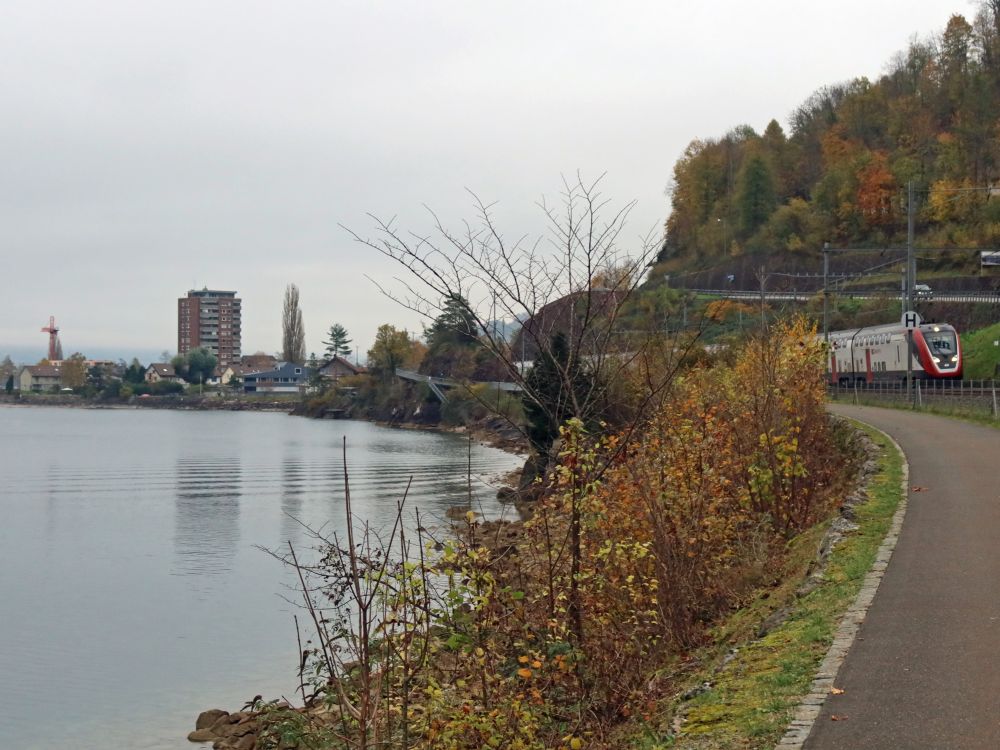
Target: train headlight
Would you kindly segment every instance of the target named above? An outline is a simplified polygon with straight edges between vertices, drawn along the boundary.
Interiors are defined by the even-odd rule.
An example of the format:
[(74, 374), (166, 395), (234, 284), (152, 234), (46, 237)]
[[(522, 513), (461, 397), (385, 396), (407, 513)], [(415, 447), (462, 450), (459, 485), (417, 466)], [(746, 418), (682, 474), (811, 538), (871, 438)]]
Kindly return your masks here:
[(956, 354), (951, 357), (951, 361), (953, 362), (957, 362), (958, 360), (958, 355)]
[(933, 356), (932, 359), (934, 363), (940, 363), (940, 359), (936, 356)]

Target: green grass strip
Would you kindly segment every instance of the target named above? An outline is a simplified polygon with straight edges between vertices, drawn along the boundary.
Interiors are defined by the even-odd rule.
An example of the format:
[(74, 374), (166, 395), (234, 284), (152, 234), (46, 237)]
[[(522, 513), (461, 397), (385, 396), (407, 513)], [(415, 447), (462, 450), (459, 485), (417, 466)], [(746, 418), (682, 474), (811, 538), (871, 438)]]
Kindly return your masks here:
[(988, 379), (997, 377), (1000, 364), (1000, 346), (994, 345), (994, 341), (1000, 341), (1000, 322), (994, 325), (961, 335), (962, 350), (965, 362), (965, 372), (964, 377), (968, 379)]

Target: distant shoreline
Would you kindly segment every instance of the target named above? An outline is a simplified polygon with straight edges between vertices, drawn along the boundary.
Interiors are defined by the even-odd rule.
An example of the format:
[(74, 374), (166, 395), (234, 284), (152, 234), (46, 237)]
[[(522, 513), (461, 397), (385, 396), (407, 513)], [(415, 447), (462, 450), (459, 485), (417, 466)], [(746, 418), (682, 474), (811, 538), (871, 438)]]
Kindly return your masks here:
[[(222, 397), (214, 396), (186, 397), (166, 396), (132, 397), (126, 402), (89, 399), (74, 395), (43, 394), (37, 395), (9, 395), (0, 393), (0, 406), (31, 408), (43, 407), (100, 410), (145, 410), (260, 412), (279, 413), (316, 419), (297, 410), (301, 402), (298, 398), (292, 399), (254, 397)], [(388, 421), (352, 416), (346, 420), (365, 422), (389, 428), (470, 435), (481, 442), (526, 460), (530, 451), (526, 442), (482, 425), (463, 425), (457, 426), (400, 421)]]
[(3, 393), (0, 397), (0, 405), (24, 407), (50, 407), (92, 409), (96, 410), (113, 409), (138, 410), (145, 409), (159, 409), (197, 411), (265, 411), (290, 413), (298, 402), (284, 399), (232, 398), (205, 396), (180, 398), (169, 396), (133, 397), (126, 401), (104, 401), (72, 395), (25, 395), (9, 396)]

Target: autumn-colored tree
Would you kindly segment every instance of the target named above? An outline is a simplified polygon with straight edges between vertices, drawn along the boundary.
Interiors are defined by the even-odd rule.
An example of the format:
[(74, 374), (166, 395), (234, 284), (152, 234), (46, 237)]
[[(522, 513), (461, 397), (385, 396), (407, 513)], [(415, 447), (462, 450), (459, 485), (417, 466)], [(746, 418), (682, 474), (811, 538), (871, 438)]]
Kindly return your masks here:
[(82, 354), (78, 352), (71, 354), (68, 358), (63, 360), (60, 374), (62, 386), (75, 389), (83, 386), (86, 380), (86, 357)]
[[(673, 258), (705, 260), (741, 252), (817, 252), (824, 242), (847, 244), (901, 245), (906, 239), (906, 214), (899, 209), (899, 188), (913, 181), (920, 197), (932, 184), (966, 185), (978, 194), (963, 202), (969, 206), (937, 207), (917, 215), (917, 229), (927, 243), (992, 246), (997, 224), (995, 213), (987, 210), (987, 191), (1000, 180), (1000, 56), (1000, 4), (983, 1), (973, 22), (954, 14), (937, 40), (917, 40), (891, 58), (884, 76), (823, 86), (792, 112), (788, 137), (775, 122), (769, 123), (761, 137), (742, 125), (719, 140), (694, 139), (673, 169), (670, 210), (660, 262)], [(774, 198), (769, 193), (762, 163), (767, 165)], [(794, 215), (801, 228), (790, 231), (787, 224)], [(798, 200), (796, 212), (783, 210)]]
[(373, 345), (367, 352), (369, 370), (374, 374), (386, 380), (395, 377), (396, 368), (414, 368), (419, 365), (419, 361), (426, 349), (412, 338), (405, 329), (398, 329), (388, 324), (383, 324), (378, 328)]
[(888, 168), (886, 154), (876, 151), (858, 173), (855, 205), (869, 226), (885, 226), (898, 219), (893, 209), (894, 201), (898, 204), (899, 186)]

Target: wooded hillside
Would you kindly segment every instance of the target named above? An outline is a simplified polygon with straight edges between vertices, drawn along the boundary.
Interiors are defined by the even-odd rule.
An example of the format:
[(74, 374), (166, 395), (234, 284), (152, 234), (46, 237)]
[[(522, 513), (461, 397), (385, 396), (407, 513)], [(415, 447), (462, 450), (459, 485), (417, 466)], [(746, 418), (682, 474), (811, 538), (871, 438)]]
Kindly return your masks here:
[(722, 257), (767, 251), (813, 256), (827, 242), (834, 246), (881, 247), (906, 243), (906, 184), (913, 180), (919, 201), (917, 220), (918, 243), (925, 247), (996, 248), (1000, 243), (1000, 16), (1000, 0), (987, 0), (973, 21), (954, 14), (939, 37), (914, 42), (894, 56), (877, 82), (862, 78), (821, 88), (791, 114), (789, 134), (773, 119), (760, 134), (748, 125), (739, 125), (719, 140), (693, 140), (675, 166), (672, 184), (672, 207), (660, 260), (668, 265), (704, 265)]

